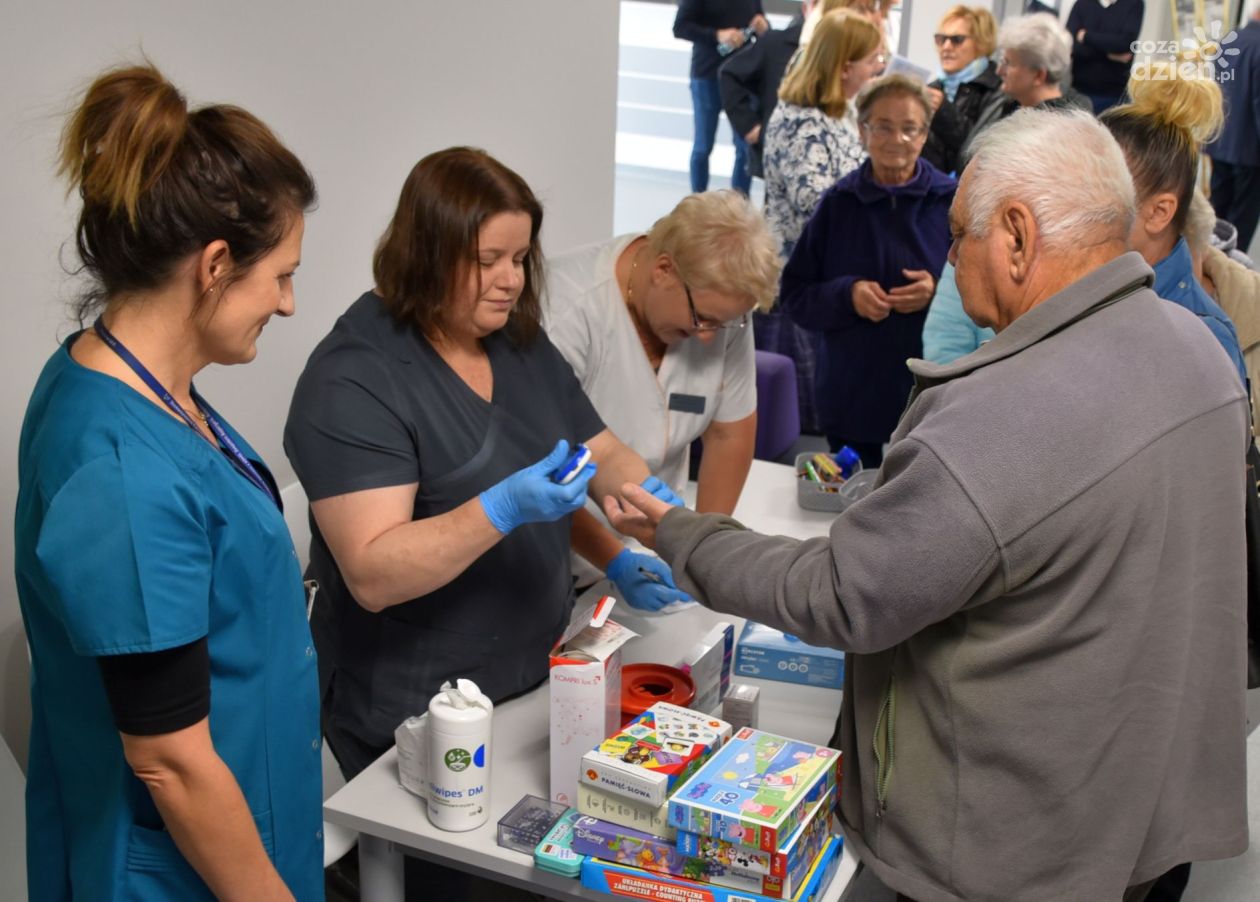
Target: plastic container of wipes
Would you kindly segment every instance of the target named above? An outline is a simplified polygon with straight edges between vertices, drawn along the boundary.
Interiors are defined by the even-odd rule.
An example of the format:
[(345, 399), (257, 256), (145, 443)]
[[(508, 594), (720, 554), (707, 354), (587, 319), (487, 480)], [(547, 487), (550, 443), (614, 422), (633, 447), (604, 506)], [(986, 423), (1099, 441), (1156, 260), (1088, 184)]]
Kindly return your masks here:
[(488, 821), (490, 810), (490, 759), (492, 703), (471, 680), (459, 679), (453, 688), (448, 681), (430, 702), (428, 712), (428, 817), (438, 829), (459, 832), (475, 829)]

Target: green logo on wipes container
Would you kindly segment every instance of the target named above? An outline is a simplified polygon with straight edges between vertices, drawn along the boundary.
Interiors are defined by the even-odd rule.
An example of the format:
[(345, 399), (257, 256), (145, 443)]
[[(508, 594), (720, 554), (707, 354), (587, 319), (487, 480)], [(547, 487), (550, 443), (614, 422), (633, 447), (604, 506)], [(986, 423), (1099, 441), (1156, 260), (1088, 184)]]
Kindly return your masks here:
[(452, 748), (446, 752), (443, 759), (446, 766), (453, 772), (462, 772), (470, 766), (472, 759), (469, 752), (460, 748)]

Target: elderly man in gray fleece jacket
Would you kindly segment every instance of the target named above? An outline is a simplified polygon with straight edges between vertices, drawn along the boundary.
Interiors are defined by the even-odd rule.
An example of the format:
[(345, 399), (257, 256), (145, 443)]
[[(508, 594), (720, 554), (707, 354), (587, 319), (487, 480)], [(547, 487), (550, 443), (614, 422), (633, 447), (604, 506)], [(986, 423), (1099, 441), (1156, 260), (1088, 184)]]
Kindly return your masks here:
[(628, 485), (626, 510), (604, 503), (614, 525), (654, 546), (671, 565), (679, 585), (711, 608), (773, 625), (811, 642), (849, 651), (839, 737), (846, 761), (841, 817), (848, 843), (886, 885), (920, 902), (991, 902), (1141, 899), (1153, 879), (1179, 862), (1235, 856), (1247, 848), (1244, 682), (1245, 587), (1243, 486), (1249, 410), (1236, 374), (1216, 339), (1195, 317), (1151, 292), (1153, 273), (1138, 254), (1124, 252), (1135, 200), (1123, 157), (1111, 137), (1087, 114), (1025, 110), (994, 126), (979, 142), (951, 212), (958, 283), (968, 315), (999, 333), (981, 349), (946, 366), (911, 360), (917, 384), (871, 495), (836, 518), (828, 537), (803, 542), (754, 534), (730, 518), (669, 507)]

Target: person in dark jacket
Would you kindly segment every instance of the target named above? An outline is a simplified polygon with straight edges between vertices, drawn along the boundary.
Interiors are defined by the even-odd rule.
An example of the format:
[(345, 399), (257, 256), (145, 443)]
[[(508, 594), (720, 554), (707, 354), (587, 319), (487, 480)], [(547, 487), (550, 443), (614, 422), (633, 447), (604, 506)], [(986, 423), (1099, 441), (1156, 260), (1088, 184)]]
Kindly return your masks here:
[(922, 153), (922, 157), (943, 173), (954, 173), (959, 167), (959, 153), (981, 113), (999, 90), (1001, 81), (990, 58), (996, 47), (996, 23), (991, 13), (984, 8), (959, 5), (948, 10), (943, 17), (934, 36), (940, 63), (940, 74), (928, 86), (928, 96), (935, 112), (931, 118), (929, 134)]
[(722, 105), (734, 132), (741, 135), (747, 144), (747, 163), (750, 176), (763, 178), (763, 138), (765, 129), (778, 101), (778, 89), (786, 71), (802, 46), (803, 28), (811, 13), (820, 16), (837, 9), (849, 8), (870, 19), (882, 27), (882, 14), (873, 0), (803, 0), (800, 11), (783, 29), (769, 31), (742, 52), (728, 57), (718, 70), (719, 86)]
[(803, 0), (800, 12), (782, 29), (768, 32), (745, 50), (728, 58), (719, 68), (718, 77), (722, 108), (729, 120), (734, 134), (741, 136), (747, 144), (747, 164), (750, 177), (763, 177), (761, 136), (777, 101), (777, 91), (788, 63), (799, 47), (801, 31), (804, 21), (814, 4), (814, 0)]
[[(1224, 98), (1226, 117), (1224, 127), (1219, 137), (1206, 151), (1212, 160), (1211, 200), (1217, 215), (1238, 229), (1238, 248), (1246, 253), (1252, 241), (1260, 216), (1260, 8), (1256, 8), (1252, 18), (1237, 33), (1237, 39), (1229, 45), (1240, 50), (1225, 70), (1223, 63), (1220, 82)], [(1224, 78), (1224, 71), (1229, 71), (1229, 79)]]
[(879, 467), (883, 448), (897, 423), (913, 384), (905, 360), (922, 356), (921, 335), (927, 309), (950, 247), (949, 209), (957, 183), (921, 158), (931, 107), (925, 91), (916, 81), (894, 74), (875, 81), (858, 100), (859, 129), (870, 156), (859, 169), (840, 180), (824, 196), (797, 243), (782, 275), (780, 305), (798, 326), (822, 333), (822, 351), (815, 379), (815, 399), (819, 417), (832, 451), (847, 444), (861, 455), (865, 467)]
[[(673, 30), (674, 37), (693, 43), (690, 76), (690, 86), (693, 104), (694, 138), (690, 162), (690, 187), (696, 193), (707, 190), (709, 179), (709, 158), (713, 148), (721, 107), (718, 72), (724, 56), (735, 53), (749, 43), (749, 39), (766, 33), (771, 29), (764, 15), (761, 0), (680, 0)], [(740, 129), (732, 128), (735, 157), (730, 186), (747, 195), (751, 182), (747, 162), (747, 144)]]
[(1092, 112), (1092, 104), (1086, 96), (1062, 83), (1070, 68), (1072, 37), (1051, 13), (1035, 13), (1005, 20), (999, 32), (997, 73), (1001, 80), (1001, 91), (994, 95), (978, 117), (960, 152), (959, 168), (966, 165), (973, 142), (984, 130), (1022, 107), (1032, 107), (1049, 110), (1077, 108)]
[(1133, 56), (1131, 45), (1139, 37), (1144, 13), (1144, 0), (1114, 0), (1106, 4), (1099, 0), (1077, 0), (1068, 15), (1066, 26), (1074, 41), (1072, 56), (1072, 84), (1089, 97), (1096, 115), (1121, 102), (1129, 77)]

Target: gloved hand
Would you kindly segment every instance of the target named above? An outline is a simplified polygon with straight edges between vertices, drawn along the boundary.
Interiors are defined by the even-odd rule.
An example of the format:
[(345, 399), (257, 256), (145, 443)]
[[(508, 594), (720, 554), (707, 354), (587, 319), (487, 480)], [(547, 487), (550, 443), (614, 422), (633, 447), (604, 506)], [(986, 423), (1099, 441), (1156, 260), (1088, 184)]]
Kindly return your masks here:
[(563, 463), (569, 454), (569, 443), (562, 438), (548, 456), (535, 464), (518, 471), (481, 493), (479, 498), (487, 517), (499, 532), (507, 534), (518, 526), (528, 523), (553, 521), (580, 508), (584, 502), (589, 481), (596, 471), (595, 465), (589, 462), (568, 485), (558, 485), (550, 479), (550, 473)]
[(685, 507), (685, 502), (665, 483), (657, 477), (650, 475), (641, 483), (641, 487), (659, 500), (675, 506)]
[(637, 553), (626, 547), (609, 562), (606, 568), (606, 576), (615, 583), (623, 599), (634, 608), (650, 611), (657, 611), (674, 602), (690, 602), (692, 598), (676, 586), (669, 568), (662, 560), (654, 556)]

